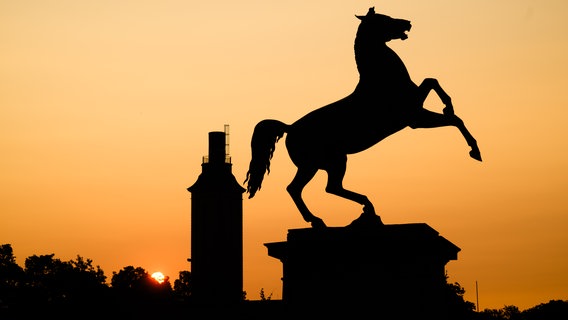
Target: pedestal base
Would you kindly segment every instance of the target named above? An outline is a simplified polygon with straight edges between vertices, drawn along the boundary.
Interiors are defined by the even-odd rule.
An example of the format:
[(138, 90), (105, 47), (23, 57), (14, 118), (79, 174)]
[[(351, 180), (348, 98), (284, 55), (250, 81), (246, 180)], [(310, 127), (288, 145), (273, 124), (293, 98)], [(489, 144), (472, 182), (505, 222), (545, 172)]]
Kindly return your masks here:
[(457, 259), (458, 247), (439, 235), (437, 231), (425, 224), (405, 224), (399, 225), (331, 227), (322, 229), (289, 229), (286, 242), (265, 243), (269, 255), (283, 261), (283, 301), (291, 306), (309, 307), (313, 309), (323, 308), (327, 310), (356, 311), (400, 319), (445, 319), (444, 304), (445, 266), (448, 261)]

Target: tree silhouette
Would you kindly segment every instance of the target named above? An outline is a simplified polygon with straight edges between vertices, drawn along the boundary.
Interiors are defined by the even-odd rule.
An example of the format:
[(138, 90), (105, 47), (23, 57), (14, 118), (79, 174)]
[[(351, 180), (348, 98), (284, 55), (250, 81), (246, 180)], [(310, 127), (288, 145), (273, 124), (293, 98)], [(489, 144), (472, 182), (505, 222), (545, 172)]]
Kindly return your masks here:
[(452, 283), (448, 282), (449, 277), (446, 273), (446, 281), (444, 289), (444, 294), (443, 296), (446, 303), (447, 309), (449, 314), (452, 319), (473, 319), (474, 317), (475, 304), (464, 299), (465, 289), (457, 282)]
[(551, 300), (547, 303), (543, 303), (520, 312), (519, 308), (513, 305), (507, 305), (500, 309), (485, 309), (477, 314), (476, 320), (551, 320), (568, 319), (568, 301), (560, 300)]
[(144, 268), (140, 267), (126, 266), (118, 272), (114, 272), (111, 281), (111, 286), (113, 290), (127, 302), (132, 302), (136, 300), (145, 302), (162, 300), (170, 298), (172, 293), (171, 285), (167, 276), (163, 283), (159, 283), (149, 275)]
[(191, 297), (192, 291), (192, 277), (190, 271), (179, 271), (179, 277), (174, 282), (174, 286), (173, 290), (175, 295), (185, 301), (189, 301)]
[(509, 306), (505, 306), (504, 309), (503, 308), (505, 318), (509, 320), (522, 320), (522, 317), (521, 312), (518, 307), (514, 306), (515, 305), (511, 305)]
[(479, 313), (477, 319), (480, 320), (504, 320), (506, 319), (504, 315), (504, 313), (502, 309), (485, 309)]
[(16, 262), (13, 250), (10, 244), (0, 245), (0, 301), (7, 305), (15, 303), (19, 298), (19, 293), (23, 285), (24, 271)]
[(106, 281), (106, 277), (103, 270), (98, 265), (93, 267), (91, 259), (85, 259), (78, 254), (76, 260), (70, 260), (67, 264), (69, 267), (67, 273), (62, 275), (65, 284), (69, 294), (71, 294), (74, 299), (83, 302), (87, 302), (90, 300), (95, 300), (103, 295), (108, 288)]
[(25, 273), (26, 289), (28, 297), (38, 303), (70, 303), (85, 302), (103, 294), (103, 290), (107, 288), (105, 281), (106, 277), (103, 270), (98, 266), (92, 266), (92, 260), (84, 258), (78, 255), (76, 260), (62, 261), (58, 258), (54, 258), (54, 254), (40, 255), (41, 256), (34, 255), (25, 259)]
[(146, 286), (148, 281), (149, 275), (143, 268), (139, 267), (127, 266), (122, 269), (118, 272), (113, 272), (111, 283), (112, 288), (119, 290), (138, 290)]
[(524, 311), (522, 314), (524, 318), (523, 320), (549, 320), (568, 319), (568, 300), (551, 300), (547, 303), (543, 303), (535, 306)]

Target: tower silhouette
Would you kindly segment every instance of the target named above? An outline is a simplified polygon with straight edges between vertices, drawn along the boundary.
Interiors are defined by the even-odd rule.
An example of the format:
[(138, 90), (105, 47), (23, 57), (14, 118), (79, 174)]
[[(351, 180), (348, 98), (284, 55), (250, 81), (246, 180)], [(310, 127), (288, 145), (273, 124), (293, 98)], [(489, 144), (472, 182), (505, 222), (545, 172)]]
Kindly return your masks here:
[(191, 253), (192, 295), (195, 303), (212, 304), (231, 304), (241, 302), (243, 295), (243, 279), (242, 194), (246, 191), (240, 185), (232, 173), (232, 166), (231, 159), (228, 153), (229, 141), (228, 124), (223, 132), (217, 131), (209, 132), (209, 155), (203, 157), (202, 172), (195, 183), (187, 189), (191, 194)]

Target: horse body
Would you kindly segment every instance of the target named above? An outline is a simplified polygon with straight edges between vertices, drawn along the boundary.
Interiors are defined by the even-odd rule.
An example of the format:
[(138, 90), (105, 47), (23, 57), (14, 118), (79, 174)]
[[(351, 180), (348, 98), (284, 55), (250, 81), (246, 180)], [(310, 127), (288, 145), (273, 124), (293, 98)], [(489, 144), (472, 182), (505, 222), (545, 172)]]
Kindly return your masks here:
[[(286, 145), (291, 159), (297, 166), (312, 161), (316, 161), (322, 157), (322, 161), (334, 154), (353, 154), (366, 150), (388, 136), (406, 127), (402, 115), (395, 119), (395, 115), (387, 116), (385, 111), (377, 108), (377, 104), (370, 100), (362, 99), (355, 93), (347, 97), (309, 113), (289, 126), (286, 137)], [(306, 160), (296, 161), (298, 157)]]
[[(454, 114), (451, 100), (435, 79), (430, 78), (417, 85), (412, 81), (404, 64), (398, 55), (385, 44), (392, 39), (406, 39), (405, 31), (410, 30), (410, 22), (378, 14), (371, 8), (366, 16), (357, 16), (361, 21), (355, 41), (355, 56), (360, 76), (359, 82), (353, 92), (344, 98), (310, 112), (293, 123), (289, 125), (277, 120), (263, 120), (256, 125), (251, 142), (252, 157), (245, 183), (248, 181), (247, 191), (251, 199), (260, 188), (264, 175), (270, 172), (270, 162), (277, 141), (286, 134), (286, 147), (290, 157), (298, 170), (287, 190), (305, 220), (315, 227), (325, 227), (324, 221), (313, 215), (307, 207), (301, 196), (303, 188), (314, 176), (318, 170), (325, 170), (328, 174), (326, 192), (363, 204), (364, 210), (361, 218), (378, 218), (372, 204), (366, 196), (344, 189), (342, 183), (346, 169), (347, 155), (364, 151), (389, 136), (409, 126), (413, 128), (431, 128), (451, 125), (458, 128), (472, 149), (470, 154), (473, 158), (482, 161), (476, 142), (460, 119)], [(431, 89), (435, 91), (446, 106), (443, 114), (432, 112), (423, 108), (423, 103)]]

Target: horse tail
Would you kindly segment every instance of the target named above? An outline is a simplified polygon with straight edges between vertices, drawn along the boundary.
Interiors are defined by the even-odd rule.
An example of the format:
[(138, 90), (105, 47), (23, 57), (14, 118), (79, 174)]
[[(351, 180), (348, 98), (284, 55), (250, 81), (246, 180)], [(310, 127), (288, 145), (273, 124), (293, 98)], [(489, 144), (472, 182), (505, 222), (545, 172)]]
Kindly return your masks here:
[(249, 193), (249, 199), (253, 197), (258, 190), (260, 190), (264, 175), (270, 173), (270, 162), (278, 140), (283, 136), (289, 126), (281, 121), (268, 119), (259, 122), (254, 129), (251, 142), (252, 156), (244, 184), (248, 182), (247, 189), (247, 193)]

